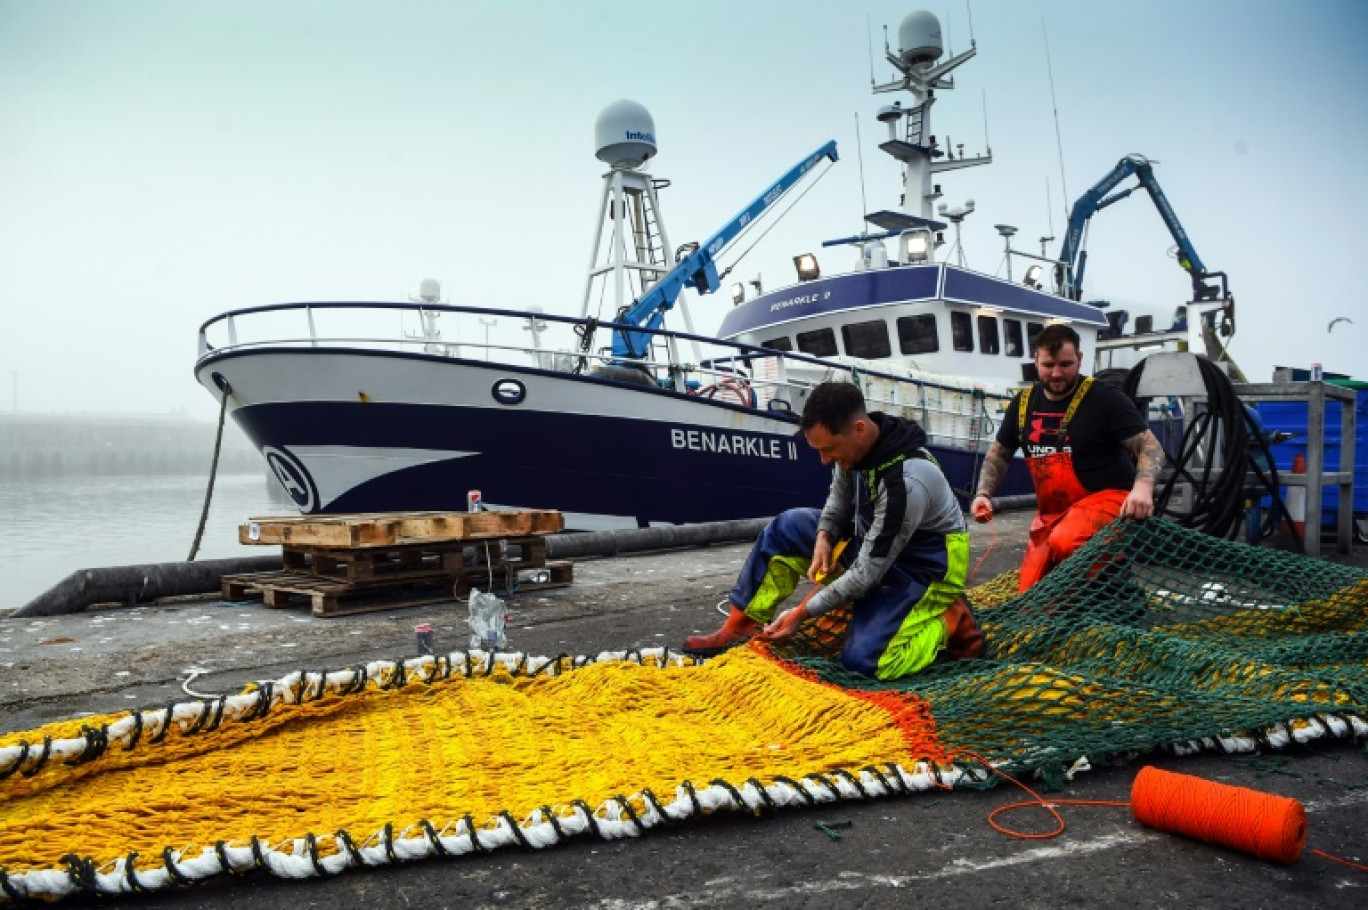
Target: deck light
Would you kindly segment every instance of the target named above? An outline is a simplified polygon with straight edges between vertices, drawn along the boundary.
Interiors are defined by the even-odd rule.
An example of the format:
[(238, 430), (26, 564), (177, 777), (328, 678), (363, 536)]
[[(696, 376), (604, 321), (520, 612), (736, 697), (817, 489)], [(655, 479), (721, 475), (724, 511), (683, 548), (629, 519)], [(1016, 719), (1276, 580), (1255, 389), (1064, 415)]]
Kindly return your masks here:
[(1039, 290), (1043, 289), (1043, 284), (1041, 280), (1044, 273), (1044, 267), (1038, 264), (1029, 267), (1026, 272), (1023, 282), (1026, 286)]
[(738, 305), (745, 301), (745, 292), (744, 283), (737, 282), (732, 285), (731, 294), (734, 305)]
[(903, 232), (900, 236), (901, 259), (904, 264), (909, 264), (925, 262), (929, 259), (932, 248), (932, 240), (930, 231), (923, 229), (915, 229)]
[(820, 277), (820, 270), (815, 254), (805, 253), (794, 257), (794, 261), (799, 281), (811, 281)]

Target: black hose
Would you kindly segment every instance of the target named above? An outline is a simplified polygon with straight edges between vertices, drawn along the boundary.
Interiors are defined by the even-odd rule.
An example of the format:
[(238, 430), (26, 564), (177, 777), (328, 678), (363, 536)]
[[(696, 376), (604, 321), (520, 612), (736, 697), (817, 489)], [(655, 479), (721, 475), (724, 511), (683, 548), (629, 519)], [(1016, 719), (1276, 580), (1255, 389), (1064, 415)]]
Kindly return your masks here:
[(626, 553), (705, 546), (755, 539), (763, 530), (769, 519), (757, 518), (657, 527), (595, 532), (574, 532), (551, 535), (546, 538), (548, 559), (579, 558), (592, 556), (610, 557)]
[[(92, 604), (114, 602), (131, 604), (149, 602), (161, 597), (207, 593), (220, 590), (222, 575), (278, 570), (283, 566), (280, 553), (269, 556), (233, 558), (187, 562), (85, 569), (74, 572), (63, 581), (10, 615), (14, 617), (46, 616), (81, 612)], [(597, 556), (610, 557), (626, 553), (705, 546), (755, 540), (769, 519), (757, 518), (615, 531), (555, 534), (546, 537), (548, 558), (563, 559)]]
[(193, 595), (220, 590), (222, 575), (279, 570), (282, 566), (281, 554), (267, 556), (241, 557), (184, 562), (83, 569), (73, 572), (64, 580), (10, 614), (11, 618), (19, 618), (77, 613), (96, 603), (147, 603), (162, 597)]
[(1036, 510), (1038, 504), (1036, 494), (1020, 494), (1016, 495), (998, 496), (989, 497), (994, 514), (1010, 511)]
[[(1186, 415), (1187, 425), (1182, 437), (1178, 454), (1168, 453), (1172, 471), (1156, 490), (1155, 512), (1179, 523), (1225, 539), (1236, 539), (1243, 524), (1247, 471), (1250, 467), (1250, 418), (1227, 375), (1209, 359), (1194, 355), (1206, 390), (1205, 408), (1199, 413)], [(1274, 506), (1270, 521), (1287, 512), (1278, 493), (1276, 472), (1266, 473), (1254, 465), (1255, 471), (1265, 489), (1273, 496)], [(1179, 484), (1191, 484), (1192, 500), (1187, 511), (1179, 511), (1170, 505)], [(1134, 399), (1145, 367), (1143, 360), (1126, 378), (1122, 389)], [(1267, 452), (1266, 441), (1258, 434), (1253, 435)]]

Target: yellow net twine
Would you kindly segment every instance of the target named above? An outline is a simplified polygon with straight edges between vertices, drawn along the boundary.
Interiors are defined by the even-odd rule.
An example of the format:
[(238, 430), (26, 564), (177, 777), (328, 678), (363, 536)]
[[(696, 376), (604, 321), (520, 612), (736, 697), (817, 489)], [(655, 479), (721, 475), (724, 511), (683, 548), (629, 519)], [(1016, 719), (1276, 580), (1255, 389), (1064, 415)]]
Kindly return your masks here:
[[(936, 752), (929, 714), (911, 696), (858, 697), (790, 670), (758, 649), (742, 648), (700, 666), (684, 660), (602, 661), (552, 675), (529, 668), (442, 677), (443, 660), (407, 670), (405, 685), (350, 694), (320, 694), (323, 675), (286, 677), (271, 690), (178, 706), (166, 733), (162, 710), (63, 723), (0, 739), (0, 771), (15, 770), (0, 783), (0, 859), (6, 891), (57, 894), (77, 890), (136, 891), (199, 875), (264, 866), (282, 875), (311, 875), (417, 855), (455, 853), (592, 829), (602, 835), (633, 834), (647, 823), (727, 806), (825, 800), (873, 786), (884, 792), (907, 788), (887, 778)], [(355, 688), (347, 673), (333, 674), (333, 689)], [(394, 685), (394, 669), (377, 675), (379, 685)], [(90, 741), (104, 736), (103, 750), (92, 755)]]

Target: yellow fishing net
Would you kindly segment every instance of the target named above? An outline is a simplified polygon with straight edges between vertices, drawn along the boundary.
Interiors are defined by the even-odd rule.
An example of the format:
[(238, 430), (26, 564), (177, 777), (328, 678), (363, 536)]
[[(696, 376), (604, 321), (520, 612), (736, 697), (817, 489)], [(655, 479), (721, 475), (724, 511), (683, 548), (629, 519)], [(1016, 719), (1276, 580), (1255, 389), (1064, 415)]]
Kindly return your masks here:
[[(681, 800), (679, 815), (707, 808), (698, 794), (719, 781), (733, 789), (760, 775), (766, 783), (788, 778), (797, 797), (801, 778), (879, 763), (913, 764), (921, 752), (937, 758), (929, 715), (913, 698), (859, 698), (786, 668), (757, 650), (740, 649), (708, 663), (609, 660), (555, 673), (481, 663), (455, 667), (445, 658), (415, 665), (399, 681), (392, 667), (359, 693), (316, 696), (323, 678), (289, 678), (268, 691), (180, 706), (167, 732), (163, 711), (100, 717), (45, 727), (25, 734), (21, 754), (0, 759), (14, 771), (0, 785), (0, 858), (11, 888), (33, 870), (64, 869), (65, 879), (107, 889), (142, 890), (206, 865), (268, 866), (283, 874), (308, 874), (352, 862), (367, 849), (383, 861), (407, 840), (438, 853), (499, 845), (531, 813), (550, 827), (615, 825)], [(357, 688), (345, 672), (334, 676), (334, 689)], [(104, 741), (98, 754), (87, 745), (91, 736)]]

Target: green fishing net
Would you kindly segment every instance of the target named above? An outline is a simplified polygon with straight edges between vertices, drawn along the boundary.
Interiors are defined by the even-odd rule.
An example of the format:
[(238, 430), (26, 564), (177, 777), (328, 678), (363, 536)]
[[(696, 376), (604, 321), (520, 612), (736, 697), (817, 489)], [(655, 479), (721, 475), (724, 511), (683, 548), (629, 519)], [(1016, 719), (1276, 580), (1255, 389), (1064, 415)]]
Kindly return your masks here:
[(1281, 551), (1221, 540), (1161, 519), (1114, 522), (1027, 592), (1017, 597), (1015, 572), (970, 591), (974, 609), (988, 642), (985, 660), (939, 661), (915, 676), (884, 683), (846, 671), (837, 661), (844, 614), (813, 624), (780, 655), (804, 664), (823, 679), (846, 688), (912, 692), (929, 702), (942, 746), (953, 753), (972, 753), (1002, 765), (1052, 774), (1086, 756), (1092, 761), (1129, 757), (1163, 747), (1182, 751), (1216, 747), (1236, 751), (1330, 735), (1362, 738), (1368, 728), (1368, 572)]

